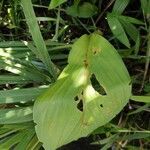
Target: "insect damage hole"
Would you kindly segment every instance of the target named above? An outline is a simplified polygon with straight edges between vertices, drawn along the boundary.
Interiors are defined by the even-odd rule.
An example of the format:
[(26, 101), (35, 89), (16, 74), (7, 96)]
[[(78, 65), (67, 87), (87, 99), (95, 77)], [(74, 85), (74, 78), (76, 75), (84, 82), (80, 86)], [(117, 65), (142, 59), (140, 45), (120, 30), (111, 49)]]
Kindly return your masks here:
[(103, 108), (103, 104), (100, 104), (100, 107)]
[(75, 101), (78, 101), (79, 99), (78, 95), (77, 97), (76, 95), (74, 98)]
[(92, 51), (95, 56), (97, 54), (102, 50), (95, 48), (93, 49), (92, 50)]
[(96, 55), (97, 53), (96, 49), (94, 52), (93, 50), (93, 54)]
[(83, 111), (83, 100), (81, 99), (77, 105), (78, 111), (79, 109), (82, 113)]
[(93, 73), (90, 78), (90, 79), (92, 86), (95, 90), (96, 91), (101, 95), (106, 95), (106, 91), (105, 90), (100, 84), (98, 80), (97, 80), (95, 75)]
[(83, 89), (80, 94), (74, 97), (74, 99), (77, 103), (77, 106), (76, 106), (79, 111), (83, 112), (83, 96), (84, 94)]

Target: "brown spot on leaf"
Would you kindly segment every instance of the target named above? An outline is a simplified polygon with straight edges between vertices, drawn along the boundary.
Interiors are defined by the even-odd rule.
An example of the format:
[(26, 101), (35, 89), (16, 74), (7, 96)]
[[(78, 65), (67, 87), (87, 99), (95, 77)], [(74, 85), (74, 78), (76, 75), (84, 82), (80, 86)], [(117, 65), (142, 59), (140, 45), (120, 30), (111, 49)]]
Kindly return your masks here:
[(92, 51), (94, 55), (98, 54), (101, 50), (96, 48), (93, 48)]
[(88, 63), (86, 59), (83, 61), (85, 67), (87, 68), (88, 67)]

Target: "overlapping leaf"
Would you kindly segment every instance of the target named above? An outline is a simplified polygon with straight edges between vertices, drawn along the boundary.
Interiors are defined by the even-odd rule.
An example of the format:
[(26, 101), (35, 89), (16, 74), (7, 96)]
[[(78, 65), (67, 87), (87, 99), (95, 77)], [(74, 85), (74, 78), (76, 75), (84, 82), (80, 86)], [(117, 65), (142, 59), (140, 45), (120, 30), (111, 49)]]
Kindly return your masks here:
[(141, 6), (143, 10), (143, 12), (146, 16), (147, 15), (150, 13), (150, 0), (141, 0)]
[(24, 103), (30, 101), (34, 99), (43, 92), (46, 88), (42, 88), (40, 87), (38, 88), (27, 88), (23, 89), (11, 90), (3, 90), (5, 91), (0, 90), (0, 104), (2, 104), (15, 103), (20, 102)]
[(137, 24), (139, 25), (143, 24), (143, 22), (135, 18), (134, 18), (127, 16), (123, 16), (122, 14), (125, 9), (129, 3), (131, 1), (127, 0), (116, 0), (113, 8), (112, 12), (107, 14), (107, 18), (109, 26), (112, 32), (117, 39), (123, 44), (129, 48), (130, 48), (130, 43), (128, 38), (126, 34), (127, 33), (135, 43), (135, 53), (136, 55), (139, 49), (139, 45), (140, 41), (139, 34), (140, 34), (138, 30), (133, 24)]
[(125, 16), (111, 12), (113, 13), (108, 13), (107, 17), (108, 23), (112, 32), (117, 39), (123, 44), (129, 48), (130, 46), (129, 40), (126, 34), (127, 33), (136, 44), (139, 37), (139, 33), (140, 34), (138, 30), (134, 25), (134, 24), (141, 25), (143, 24), (143, 22), (137, 19), (131, 17)]
[(117, 39), (122, 43), (129, 48), (130, 46), (130, 44), (127, 36), (120, 22), (116, 16), (112, 13), (107, 15), (108, 23), (112, 32)]
[[(69, 56), (68, 65), (61, 74), (55, 84), (50, 87), (46, 92), (39, 97), (35, 103), (33, 110), (33, 118), (36, 124), (36, 132), (39, 139), (43, 144), (44, 148), (47, 150), (53, 150), (57, 148), (81, 137), (87, 136), (89, 134), (94, 130), (110, 121), (125, 105), (128, 101), (131, 94), (130, 78), (126, 69), (120, 57), (117, 53), (113, 46), (105, 39), (101, 36), (97, 34), (92, 34), (90, 35), (83, 35), (73, 46)], [(96, 82), (98, 85), (98, 89), (94, 86), (93, 82)]]
[(113, 12), (117, 13), (118, 14), (122, 14), (122, 12), (123, 12), (130, 1), (131, 0), (116, 0), (113, 8)]
[(49, 7), (49, 9), (52, 9), (56, 7), (65, 2), (67, 1), (65, 0), (51, 0)]
[(32, 122), (28, 122), (28, 123), (15, 124), (3, 125), (0, 127), (0, 139), (1, 137), (0, 144), (0, 149), (6, 150), (7, 149), (13, 149), (18, 150), (22, 149), (31, 150), (31, 148), (29, 148), (29, 146), (31, 143), (31, 142), (35, 135), (35, 130), (34, 132), (33, 126), (34, 126)]
[(77, 3), (76, 3), (73, 5), (67, 8), (66, 12), (69, 16), (70, 15), (74, 17), (87, 18), (91, 17), (96, 14), (98, 9), (97, 8), (96, 6), (91, 4), (92, 3), (86, 2), (85, 2), (81, 5), (80, 5)]
[(50, 56), (49, 55), (45, 44), (43, 38), (41, 34), (40, 29), (38, 25), (36, 17), (33, 9), (31, 0), (27, 1), (25, 0), (21, 0), (21, 5), (22, 5), (25, 16), (25, 17), (27, 21), (28, 26), (33, 39), (36, 47), (34, 52), (43, 62), (52, 76), (55, 78), (56, 78), (57, 74), (57, 69), (56, 67), (51, 60)]
[(20, 123), (32, 121), (32, 107), (22, 107), (24, 108), (18, 107), (20, 108), (5, 109), (0, 109), (0, 124), (7, 124)]
[(132, 96), (131, 99), (135, 101), (147, 103), (150, 103), (150, 96)]

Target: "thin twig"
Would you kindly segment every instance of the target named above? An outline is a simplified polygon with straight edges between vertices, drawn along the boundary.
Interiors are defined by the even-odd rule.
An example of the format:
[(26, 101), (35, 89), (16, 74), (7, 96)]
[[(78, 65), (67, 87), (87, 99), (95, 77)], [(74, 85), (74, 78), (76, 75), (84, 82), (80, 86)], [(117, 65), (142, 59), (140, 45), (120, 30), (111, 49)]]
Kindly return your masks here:
[(97, 24), (106, 11), (114, 2), (116, 0), (111, 0), (108, 5), (107, 5), (103, 11), (104, 12), (101, 12), (96, 21), (95, 24)]
[(92, 17), (91, 18), (91, 19), (93, 26), (95, 29), (96, 31), (96, 27), (97, 28), (95, 23)]
[(83, 24), (78, 18), (77, 20), (86, 31), (90, 34), (91, 33), (87, 27), (86, 28), (85, 24)]
[(140, 93), (143, 89), (145, 82), (148, 72), (149, 68), (150, 60), (149, 56), (150, 58), (150, 24), (149, 22), (148, 36), (147, 50), (147, 55), (146, 53), (147, 59), (146, 60), (145, 67), (144, 74), (141, 86), (140, 91)]

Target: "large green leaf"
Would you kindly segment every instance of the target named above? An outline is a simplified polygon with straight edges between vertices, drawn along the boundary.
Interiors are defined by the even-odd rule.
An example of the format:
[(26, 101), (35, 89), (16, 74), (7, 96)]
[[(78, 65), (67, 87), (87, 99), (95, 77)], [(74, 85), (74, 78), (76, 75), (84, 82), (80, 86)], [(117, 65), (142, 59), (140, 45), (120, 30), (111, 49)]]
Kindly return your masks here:
[(126, 104), (131, 95), (131, 91), (130, 78), (126, 69), (120, 57), (112, 45), (105, 39), (101, 36), (95, 33), (89, 35), (83, 35), (73, 46), (69, 56), (68, 65), (63, 71), (54, 85), (53, 85), (43, 94), (36, 100), (33, 110), (33, 119), (36, 124), (36, 132), (39, 139), (43, 144), (44, 148), (47, 150), (53, 150), (57, 148), (81, 137), (85, 137), (97, 128), (105, 124), (118, 114)]

